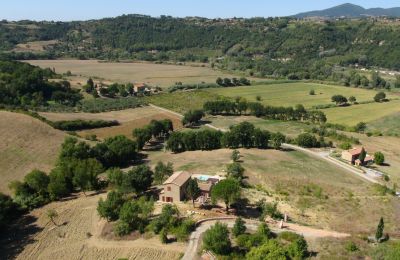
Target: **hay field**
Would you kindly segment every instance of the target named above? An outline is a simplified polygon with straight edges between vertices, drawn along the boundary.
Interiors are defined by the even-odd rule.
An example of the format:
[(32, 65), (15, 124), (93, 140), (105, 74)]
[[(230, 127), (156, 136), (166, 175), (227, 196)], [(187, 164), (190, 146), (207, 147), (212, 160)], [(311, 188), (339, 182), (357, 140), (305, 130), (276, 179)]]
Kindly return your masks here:
[(0, 146), (0, 175), (1, 179), (0, 186), (0, 192), (9, 193), (8, 187), (8, 183), (13, 180), (20, 180), (33, 169), (39, 169), (48, 172), (53, 168), (58, 154), (58, 151), (65, 138), (65, 134), (61, 131), (56, 130), (44, 123), (38, 120), (26, 115), (4, 111), (0, 111), (0, 135), (1, 139)]
[[(224, 96), (233, 97), (243, 97), (250, 101), (256, 101), (256, 97), (259, 96), (262, 98), (261, 102), (266, 105), (279, 106), (293, 106), (297, 104), (302, 104), (307, 108), (317, 105), (331, 104), (331, 96), (339, 94), (346, 96), (346, 97), (355, 96), (359, 102), (373, 100), (373, 98), (377, 92), (373, 90), (367, 90), (363, 89), (329, 85), (310, 83), (300, 82), (298, 83), (287, 83), (267, 85), (261, 85), (227, 88), (209, 89), (210, 92)], [(315, 92), (315, 95), (310, 95), (309, 92), (312, 88)]]
[[(273, 150), (240, 149), (244, 166), (249, 182), (254, 185), (260, 184), (271, 193), (273, 198), (280, 198), (281, 209), (291, 217), (294, 221), (337, 231), (355, 233), (364, 233), (375, 232), (377, 222), (382, 214), (385, 218), (387, 230), (392, 233), (400, 231), (396, 221), (400, 220), (397, 214), (400, 213), (400, 203), (397, 198), (375, 196), (370, 184), (361, 179), (326, 162), (295, 151), (286, 152)], [(149, 152), (149, 159), (153, 165), (158, 161), (173, 162), (175, 170), (187, 170), (194, 173), (205, 174), (225, 174), (226, 164), (230, 163), (231, 150), (222, 149), (215, 151), (203, 151), (187, 152), (179, 154), (172, 154), (168, 152)], [(322, 189), (323, 196), (327, 195), (327, 199), (319, 199), (312, 195), (308, 196), (299, 195), (299, 191), (306, 189), (308, 185), (316, 185)], [(300, 207), (305, 207), (304, 212), (300, 211)]]
[[(400, 112), (400, 100), (393, 100), (389, 102), (379, 103), (374, 103), (355, 105), (347, 107), (338, 107), (321, 110), (327, 115), (328, 122), (342, 124), (350, 126), (356, 125), (359, 122), (366, 122), (366, 123), (377, 120), (383, 117), (390, 115), (394, 113)], [(387, 126), (383, 125), (381, 126), (383, 129)]]
[(104, 139), (110, 137), (118, 135), (124, 135), (132, 139), (132, 131), (133, 129), (142, 127), (148, 124), (153, 120), (171, 119), (175, 129), (182, 128), (181, 119), (172, 113), (164, 112), (149, 106), (132, 109), (99, 113), (59, 113), (43, 112), (39, 114), (52, 121), (69, 120), (74, 120), (78, 119), (87, 120), (116, 120), (121, 124), (118, 126), (94, 129), (92, 130), (78, 131), (78, 134), (83, 137), (94, 134), (100, 139)]
[[(168, 245), (162, 245), (158, 237), (141, 238), (131, 241), (117, 241), (107, 240), (101, 237), (101, 233), (106, 221), (100, 219), (96, 209), (98, 200), (106, 194), (101, 195), (81, 196), (77, 198), (61, 202), (55, 202), (38, 209), (33, 210), (30, 214), (35, 220), (33, 224), (39, 230), (32, 235), (33, 239), (27, 244), (23, 239), (18, 241), (18, 235), (12, 243), (15, 246), (22, 247), (21, 252), (16, 255), (16, 259), (64, 259), (68, 260), (81, 259), (119, 259), (123, 258), (130, 259), (147, 259), (151, 260), (168, 259), (179, 259), (182, 252), (184, 252), (186, 244), (182, 243), (172, 243)], [(57, 227), (52, 224), (49, 220), (46, 213), (48, 209), (55, 209), (60, 216), (54, 221), (60, 224), (65, 223)], [(1, 252), (8, 253), (12, 246), (9, 246)]]
[(144, 82), (162, 87), (168, 87), (175, 84), (175, 82), (192, 83), (199, 83), (203, 81), (209, 83), (215, 83), (216, 77), (235, 77), (234, 75), (228, 74), (211, 69), (212, 68), (197, 66), (185, 66), (145, 63), (124, 63), (102, 62), (95, 60), (33, 60), (25, 62), (45, 68), (55, 68), (57, 73), (65, 73), (70, 70), (73, 74), (82, 75), (86, 77), (95, 77), (116, 82), (126, 83), (129, 82)]

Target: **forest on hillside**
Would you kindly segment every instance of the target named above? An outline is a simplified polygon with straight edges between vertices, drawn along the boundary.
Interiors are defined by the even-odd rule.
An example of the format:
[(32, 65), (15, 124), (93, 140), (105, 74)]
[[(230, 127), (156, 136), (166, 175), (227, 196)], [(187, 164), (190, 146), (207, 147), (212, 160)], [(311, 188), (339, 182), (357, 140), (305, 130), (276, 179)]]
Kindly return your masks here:
[[(318, 21), (299, 20), (292, 18), (213, 19), (199, 18), (175, 18), (167, 16), (156, 18), (139, 15), (125, 15), (120, 17), (77, 22), (38, 22), (26, 21), (14, 22), (0, 21), (0, 48), (3, 57), (15, 59), (42, 59), (62, 57), (73, 57), (83, 59), (94, 58), (110, 60), (127, 59), (134, 59), (161, 62), (168, 61), (185, 62), (192, 61), (209, 62), (213, 66), (222, 69), (244, 71), (249, 75), (264, 76), (287, 77), (294, 79), (324, 79), (332, 75), (336, 66), (358, 65), (368, 67), (372, 66), (400, 70), (400, 48), (399, 27), (396, 20), (363, 19), (353, 19)], [(17, 44), (45, 40), (58, 40), (58, 44), (42, 53), (12, 52)]]

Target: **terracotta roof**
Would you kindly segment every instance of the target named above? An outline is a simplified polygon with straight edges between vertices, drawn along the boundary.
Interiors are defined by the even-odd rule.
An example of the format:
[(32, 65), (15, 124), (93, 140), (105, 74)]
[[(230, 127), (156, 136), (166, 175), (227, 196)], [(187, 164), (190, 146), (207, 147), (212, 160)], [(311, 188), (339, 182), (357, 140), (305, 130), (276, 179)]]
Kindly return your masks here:
[(198, 186), (202, 192), (203, 191), (210, 192), (213, 185), (214, 184), (210, 182), (204, 183), (205, 182), (200, 182), (199, 181)]
[[(367, 162), (373, 161), (374, 159), (372, 156), (368, 155), (367, 155), (364, 160), (364, 163)], [(357, 163), (361, 163), (362, 162), (358, 159), (354, 161)]]
[(146, 87), (146, 84), (144, 83), (136, 83), (135, 82), (134, 87), (138, 87), (143, 88), (141, 87)]
[(353, 156), (355, 156), (361, 154), (363, 148), (361, 147), (357, 148), (354, 148), (347, 151), (348, 152)]
[(187, 172), (183, 171), (179, 171), (181, 172), (176, 172), (167, 179), (164, 183), (164, 185), (167, 184), (174, 184), (178, 186), (182, 186), (184, 184), (191, 178), (191, 174)]

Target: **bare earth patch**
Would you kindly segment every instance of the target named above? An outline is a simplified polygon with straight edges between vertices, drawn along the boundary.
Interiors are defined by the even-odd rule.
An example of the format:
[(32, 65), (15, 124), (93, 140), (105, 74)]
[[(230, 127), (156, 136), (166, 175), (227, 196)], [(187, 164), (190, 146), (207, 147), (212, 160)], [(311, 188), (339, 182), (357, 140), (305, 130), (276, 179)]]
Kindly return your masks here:
[(26, 115), (4, 111), (0, 111), (0, 135), (1, 139), (0, 146), (0, 174), (1, 178), (0, 187), (0, 192), (10, 193), (7, 187), (11, 180), (20, 180), (33, 169), (39, 169), (48, 172), (53, 168), (57, 157), (59, 149), (66, 135), (61, 131), (56, 130), (44, 123), (36, 119)]

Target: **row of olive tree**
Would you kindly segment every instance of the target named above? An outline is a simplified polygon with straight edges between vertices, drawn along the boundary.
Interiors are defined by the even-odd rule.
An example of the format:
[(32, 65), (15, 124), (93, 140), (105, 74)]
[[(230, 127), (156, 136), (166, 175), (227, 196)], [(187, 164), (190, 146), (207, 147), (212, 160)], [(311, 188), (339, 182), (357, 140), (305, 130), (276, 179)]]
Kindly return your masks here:
[(245, 114), (252, 115), (258, 117), (264, 117), (268, 119), (271, 119), (287, 121), (309, 121), (315, 123), (324, 123), (328, 120), (325, 115), (322, 111), (309, 111), (305, 109), (303, 105), (296, 105), (296, 108), (290, 107), (281, 107), (265, 106), (260, 103), (256, 102), (249, 102), (244, 99), (238, 99), (234, 101), (226, 99), (214, 101), (209, 101), (205, 103), (203, 107), (205, 112), (215, 115), (240, 115)]
[(230, 131), (224, 133), (220, 131), (212, 130), (177, 132), (172, 133), (167, 142), (167, 148), (173, 152), (179, 152), (201, 150), (212, 150), (219, 149), (223, 147), (232, 148), (237, 148), (241, 147), (248, 148), (268, 148), (270, 145), (275, 148), (279, 148), (281, 144), (285, 141), (285, 136), (279, 133), (275, 134), (271, 134), (270, 132), (256, 128), (251, 123), (243, 122), (236, 126), (231, 127)]

